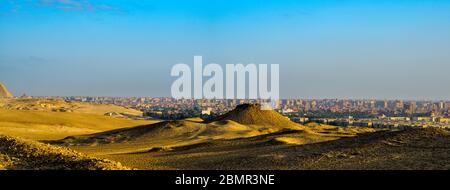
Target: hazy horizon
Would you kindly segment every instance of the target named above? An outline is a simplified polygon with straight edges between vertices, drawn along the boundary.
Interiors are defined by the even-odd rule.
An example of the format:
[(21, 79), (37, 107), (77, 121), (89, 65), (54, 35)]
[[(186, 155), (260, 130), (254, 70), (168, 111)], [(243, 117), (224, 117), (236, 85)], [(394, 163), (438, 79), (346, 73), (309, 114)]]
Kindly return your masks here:
[(204, 63), (233, 64), (280, 64), (280, 98), (336, 99), (363, 99), (450, 100), (450, 53), (450, 1), (402, 0), (381, 0), (263, 1), (252, 0), (246, 1), (186, 1), (90, 0), (1, 0), (0, 11), (0, 78), (14, 95), (19, 96), (24, 93), (34, 96), (105, 96), (128, 97), (170, 97), (170, 85), (176, 79), (170, 76), (170, 68), (177, 63), (193, 64), (193, 55), (203, 55)]

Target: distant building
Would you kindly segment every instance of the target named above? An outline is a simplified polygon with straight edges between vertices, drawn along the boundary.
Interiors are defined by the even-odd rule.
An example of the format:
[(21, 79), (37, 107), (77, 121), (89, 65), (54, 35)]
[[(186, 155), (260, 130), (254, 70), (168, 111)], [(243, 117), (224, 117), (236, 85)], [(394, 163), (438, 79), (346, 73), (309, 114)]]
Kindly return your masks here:
[(303, 117), (295, 117), (291, 118), (291, 121), (298, 123), (305, 123), (309, 121), (309, 118)]
[(409, 121), (412, 120), (408, 117), (389, 117), (389, 120), (396, 121)]
[(433, 117), (413, 117), (412, 120), (415, 121), (426, 121), (430, 122), (433, 121)]
[(0, 98), (12, 98), (13, 96), (12, 94), (3, 83), (0, 82)]
[(212, 109), (213, 108), (208, 107), (206, 110), (202, 110), (201, 113), (203, 115), (211, 115)]

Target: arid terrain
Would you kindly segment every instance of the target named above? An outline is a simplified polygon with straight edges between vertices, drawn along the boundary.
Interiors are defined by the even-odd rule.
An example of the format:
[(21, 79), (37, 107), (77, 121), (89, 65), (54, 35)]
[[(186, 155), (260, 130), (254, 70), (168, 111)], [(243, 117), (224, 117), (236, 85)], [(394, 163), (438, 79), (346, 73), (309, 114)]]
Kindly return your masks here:
[(104, 159), (101, 159), (90, 157), (64, 147), (59, 147), (41, 143), (34, 141), (4, 136), (0, 136), (0, 169), (27, 170), (33, 169), (34, 170), (63, 170), (67, 169), (74, 170), (127, 170), (131, 168), (122, 166), (120, 163)]
[(125, 115), (133, 113), (139, 115), (139, 111), (117, 106), (88, 104), (70, 103), (59, 100), (39, 99), (18, 99), (0, 99), (0, 150), (0, 168), (7, 169), (221, 169), (285, 169), (289, 170), (318, 169), (440, 169), (445, 170), (450, 169), (450, 132), (442, 129), (416, 129), (399, 131), (389, 130), (378, 130), (360, 127), (340, 127), (311, 123), (304, 125), (296, 124), (273, 110), (262, 110), (258, 104), (242, 104), (231, 112), (207, 121), (196, 118), (177, 121), (167, 121), (137, 120), (132, 117), (112, 118), (105, 113), (115, 112)]
[(94, 133), (102, 131), (153, 123), (157, 121), (139, 120), (134, 120), (123, 118), (115, 118), (98, 114), (79, 112), (57, 112), (46, 110), (29, 110), (3, 109), (0, 105), (0, 133), (6, 135), (21, 137), (36, 140), (41, 140), (60, 139), (72, 135), (78, 135)]

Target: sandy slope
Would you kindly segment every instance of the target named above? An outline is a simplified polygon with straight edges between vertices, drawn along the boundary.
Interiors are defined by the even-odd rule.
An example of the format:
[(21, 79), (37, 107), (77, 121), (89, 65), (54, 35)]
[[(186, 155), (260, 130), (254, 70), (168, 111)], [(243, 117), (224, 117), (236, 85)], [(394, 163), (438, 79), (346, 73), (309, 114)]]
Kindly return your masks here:
[(95, 146), (102, 146), (97, 149), (101, 150), (103, 154), (111, 154), (137, 152), (147, 151), (157, 149), (167, 150), (185, 146), (189, 146), (201, 143), (205, 143), (216, 140), (246, 138), (283, 131), (296, 131), (311, 132), (305, 127), (292, 122), (275, 111), (269, 110), (262, 111), (258, 105), (246, 105), (239, 106), (234, 110), (226, 114), (225, 117), (221, 116), (213, 120), (205, 122), (191, 119), (180, 121), (168, 121), (154, 124), (115, 130), (87, 135), (69, 137), (54, 143), (69, 146), (86, 146), (95, 152)]
[(87, 156), (66, 148), (48, 145), (48, 144), (39, 143), (34, 141), (15, 138), (0, 135), (0, 169), (29, 170), (49, 170), (53, 169), (58, 170), (117, 170), (130, 169), (123, 166), (120, 163), (104, 159), (100, 159)]
[[(416, 129), (408, 131), (382, 131), (334, 140), (313, 143), (313, 138), (308, 144), (296, 145), (281, 142), (275, 139), (284, 137), (295, 138), (306, 134), (302, 133), (276, 133), (244, 139), (219, 140), (187, 147), (183, 149), (175, 149), (167, 151), (153, 151), (129, 154), (119, 154), (105, 155), (101, 157), (120, 161), (130, 166), (142, 169), (224, 169), (244, 170), (249, 169), (255, 170), (280, 169), (294, 170), (325, 169), (403, 169), (431, 169), (446, 170), (450, 169), (450, 132), (437, 129)], [(299, 139), (309, 139), (307, 135)]]
[(103, 131), (126, 127), (148, 124), (156, 122), (157, 121), (132, 120), (128, 119), (114, 118), (99, 115), (80, 113), (59, 112), (41, 111), (9, 110), (0, 109), (0, 134), (2, 134), (30, 139), (42, 140), (59, 139), (73, 135), (89, 134)]

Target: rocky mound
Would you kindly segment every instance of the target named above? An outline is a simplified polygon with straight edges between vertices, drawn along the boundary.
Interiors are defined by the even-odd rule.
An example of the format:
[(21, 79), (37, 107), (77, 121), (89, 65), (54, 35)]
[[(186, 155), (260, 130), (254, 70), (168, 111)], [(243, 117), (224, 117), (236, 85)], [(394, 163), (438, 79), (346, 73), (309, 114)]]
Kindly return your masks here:
[(33, 141), (16, 138), (0, 135), (0, 169), (29, 170), (117, 170), (130, 169), (123, 166), (120, 163), (104, 159), (89, 157), (77, 152), (66, 148), (54, 146)]
[(0, 98), (9, 98), (13, 97), (12, 93), (9, 91), (8, 90), (4, 84), (0, 82)]
[(229, 120), (234, 121), (241, 124), (248, 125), (255, 125), (270, 126), (282, 128), (288, 128), (294, 126), (299, 127), (301, 126), (291, 121), (286, 117), (283, 116), (277, 112), (272, 110), (268, 110), (262, 109), (260, 104), (241, 104), (243, 105), (238, 105), (235, 109), (223, 115), (217, 117), (207, 122), (225, 121)]

